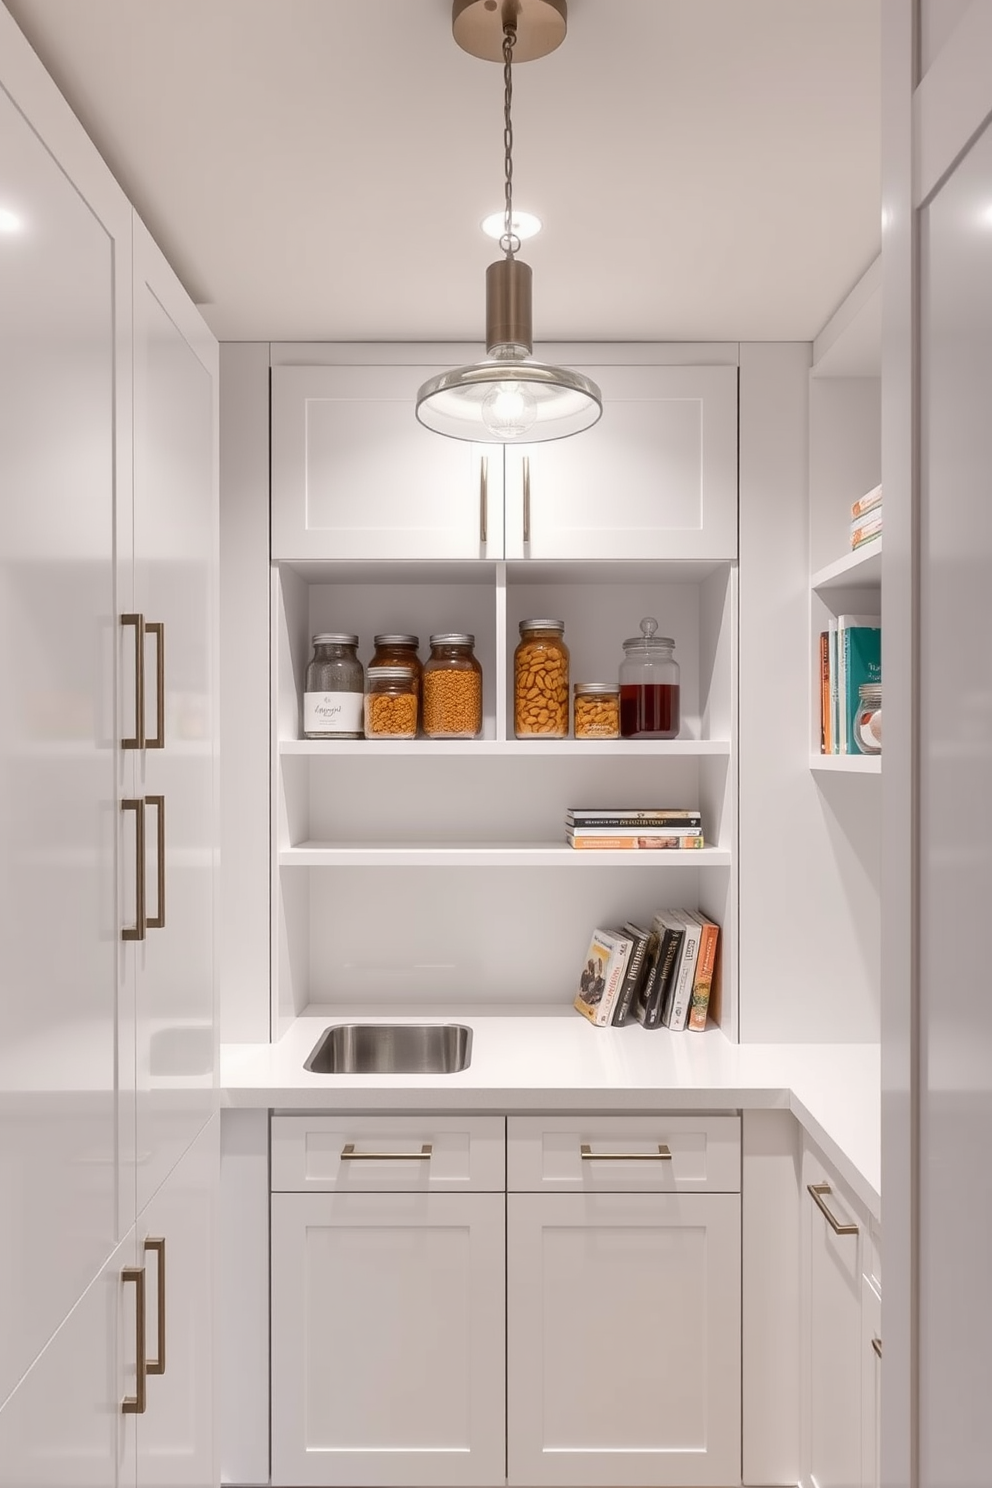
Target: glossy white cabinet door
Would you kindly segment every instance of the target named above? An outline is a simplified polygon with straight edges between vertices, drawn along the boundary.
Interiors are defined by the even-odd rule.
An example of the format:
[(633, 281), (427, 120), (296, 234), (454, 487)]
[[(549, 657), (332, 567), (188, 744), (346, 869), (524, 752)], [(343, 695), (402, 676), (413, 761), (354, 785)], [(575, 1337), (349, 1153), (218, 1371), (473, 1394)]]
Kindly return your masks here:
[(861, 1414), (862, 1456), (861, 1488), (881, 1488), (880, 1464), (881, 1350), (881, 1298), (867, 1275), (862, 1277), (862, 1344), (861, 1351), (862, 1407)]
[[(215, 786), (217, 525), (216, 344), (151, 240), (136, 220), (134, 311), (134, 502), (135, 610), (145, 618), (145, 748), (136, 752), (137, 794), (145, 800), (148, 930), (136, 946), (137, 1208), (141, 1210), (211, 1115), (216, 1103), (214, 904), (217, 806)], [(146, 629), (161, 625), (160, 637)]]
[(737, 1194), (509, 1194), (507, 1201), (508, 1474), (510, 1485), (558, 1485), (563, 1488), (624, 1488), (628, 1485), (739, 1485), (741, 1472), (740, 1200)]
[[(219, 1177), (219, 1119), (216, 1115), (199, 1136), (139, 1217), (137, 1232), (139, 1259), (146, 1271), (148, 1357), (157, 1364), (164, 1361), (164, 1371), (148, 1373), (146, 1413), (136, 1418), (138, 1488), (212, 1488), (215, 1483), (213, 1365), (215, 1300), (213, 1286)], [(164, 1277), (164, 1319), (159, 1287)], [(165, 1241), (162, 1248), (149, 1247), (148, 1241)]]
[(125, 1395), (135, 1391), (135, 1287), (123, 1283), (122, 1270), (134, 1262), (134, 1234), (132, 1230), (110, 1258), (0, 1411), (0, 1488), (123, 1488), (134, 1483), (133, 1438), (127, 1423), (138, 1418), (122, 1415), (120, 1407)]
[[(118, 961), (116, 885), (117, 785), (115, 709), (115, 479), (128, 486), (115, 441), (115, 295), (128, 263), (131, 212), (106, 172), (83, 173), (75, 186), (18, 107), (24, 45), (4, 13), (0, 41), (0, 178), (5, 206), (21, 223), (3, 237), (0, 280), (0, 905), (0, 1401), (8, 1395), (113, 1250), (121, 1234), (116, 1191), (117, 1129), (115, 1018)], [(42, 74), (31, 98), (47, 97)], [(13, 98), (1, 81), (9, 72)]]
[(272, 1482), (277, 1485), (454, 1485), (496, 1485), (505, 1482), (504, 1196), (500, 1194), (283, 1194), (272, 1196)]
[(500, 558), (502, 554), (502, 446), (477, 445), (440, 436), (424, 429), (415, 418), (415, 397), (419, 385), (445, 367), (381, 366), (278, 366), (272, 372), (272, 557), (281, 560), (328, 559), (408, 560)]
[(575, 437), (534, 445), (506, 446), (505, 545), (507, 558), (582, 560), (621, 559), (734, 559), (737, 551), (737, 366), (589, 366), (580, 368), (600, 384), (604, 399), (603, 418), (591, 429)]
[[(823, 1167), (808, 1152), (804, 1155), (801, 1224), (803, 1256), (802, 1282), (803, 1456), (805, 1488), (859, 1488), (862, 1480), (862, 1327), (863, 1223), (850, 1198)], [(825, 1187), (819, 1197), (841, 1227), (858, 1226), (855, 1233), (837, 1233), (808, 1191), (809, 1184)]]

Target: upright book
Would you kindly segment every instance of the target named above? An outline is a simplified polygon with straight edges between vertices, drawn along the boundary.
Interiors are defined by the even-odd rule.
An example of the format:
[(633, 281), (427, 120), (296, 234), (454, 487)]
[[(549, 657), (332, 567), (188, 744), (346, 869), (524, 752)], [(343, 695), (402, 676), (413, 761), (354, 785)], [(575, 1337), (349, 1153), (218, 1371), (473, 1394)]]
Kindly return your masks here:
[(684, 926), (684, 935), (678, 964), (667, 1003), (663, 1011), (663, 1023), (674, 1032), (681, 1032), (685, 1028), (689, 1012), (702, 928), (700, 921), (691, 911), (675, 909), (667, 912), (668, 918)]
[(573, 1006), (598, 1027), (610, 1024), (615, 1003), (620, 990), (633, 943), (631, 938), (618, 932), (597, 929), (593, 934), (579, 980), (579, 984)]
[(716, 954), (720, 927), (701, 912), (695, 911), (701, 923), (701, 935), (687, 1028), (691, 1031), (704, 1031), (706, 1027), (710, 998), (716, 971)]
[(674, 927), (663, 924), (659, 916), (655, 916), (651, 926), (658, 936), (658, 951), (648, 977), (642, 985), (635, 1016), (646, 1030), (662, 1027), (661, 1016), (662, 1008), (674, 975), (684, 933), (684, 927)]
[(640, 927), (627, 921), (619, 932), (631, 938), (632, 947), (625, 974), (614, 1009), (612, 1019), (613, 1026), (623, 1026), (633, 1019), (637, 996), (649, 966), (649, 958), (652, 948), (657, 942), (657, 937), (652, 930)]
[(878, 683), (881, 679), (881, 641), (880, 620), (878, 616), (858, 616), (845, 614), (838, 616), (838, 701), (840, 752), (844, 754), (861, 753), (855, 739), (854, 722), (859, 700), (859, 686), (865, 683)]

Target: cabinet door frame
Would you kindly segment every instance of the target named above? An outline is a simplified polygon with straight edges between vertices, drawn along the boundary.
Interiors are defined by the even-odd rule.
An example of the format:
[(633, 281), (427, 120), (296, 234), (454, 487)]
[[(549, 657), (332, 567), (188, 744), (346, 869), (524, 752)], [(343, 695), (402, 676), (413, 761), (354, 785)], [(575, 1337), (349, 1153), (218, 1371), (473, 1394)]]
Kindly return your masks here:
[[(672, 1488), (711, 1488), (741, 1484), (741, 1373), (740, 1196), (735, 1194), (572, 1194), (510, 1193), (507, 1200), (507, 1380), (508, 1482), (512, 1488), (634, 1488), (638, 1485), (668, 1485)], [(548, 1302), (540, 1282), (545, 1234), (549, 1229), (590, 1230), (601, 1226), (623, 1229), (651, 1228), (704, 1229), (706, 1233), (706, 1401), (706, 1449), (680, 1449), (677, 1445), (642, 1450), (632, 1449), (545, 1447), (542, 1409), (546, 1382), (543, 1370), (542, 1334)], [(589, 1288), (637, 1290), (636, 1275), (589, 1276)], [(566, 1382), (566, 1387), (585, 1392), (586, 1411), (596, 1411), (595, 1378)], [(631, 1378), (630, 1410), (639, 1408)], [(582, 1308), (582, 1296), (575, 1297), (575, 1308)]]
[[(398, 1193), (274, 1193), (271, 1208), (271, 1358), (272, 1484), (295, 1488), (336, 1484), (346, 1488), (446, 1488), (497, 1488), (505, 1482), (505, 1199), (503, 1193), (420, 1194)], [(421, 1238), (432, 1230), (456, 1229), (469, 1231), (468, 1357), (462, 1360), (467, 1374), (468, 1447), (464, 1449), (392, 1446), (380, 1450), (351, 1447), (306, 1448), (307, 1386), (304, 1340), (317, 1322), (333, 1327), (333, 1319), (314, 1319), (308, 1311), (306, 1237), (311, 1228), (404, 1231)], [(343, 1278), (342, 1309), (351, 1304), (356, 1319), (363, 1306), (360, 1280), (353, 1275)], [(402, 1337), (402, 1318), (397, 1317), (397, 1331)]]

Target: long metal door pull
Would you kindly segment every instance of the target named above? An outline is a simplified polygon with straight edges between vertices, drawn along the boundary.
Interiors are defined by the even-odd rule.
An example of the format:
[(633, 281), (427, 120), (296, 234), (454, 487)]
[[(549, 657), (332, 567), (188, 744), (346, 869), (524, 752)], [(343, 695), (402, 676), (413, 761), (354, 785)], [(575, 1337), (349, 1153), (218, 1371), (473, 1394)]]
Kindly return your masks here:
[(655, 1152), (616, 1153), (612, 1152), (597, 1153), (592, 1151), (589, 1144), (583, 1143), (580, 1147), (580, 1155), (582, 1160), (596, 1160), (629, 1161), (651, 1160), (672, 1161), (671, 1151), (667, 1145), (659, 1143)]
[(426, 1143), (422, 1145), (420, 1152), (357, 1152), (353, 1143), (348, 1143), (342, 1149), (339, 1160), (381, 1160), (385, 1161), (406, 1160), (418, 1161), (423, 1160), (430, 1160), (432, 1156), (432, 1143)]
[(165, 928), (166, 921), (165, 916), (166, 895), (165, 890), (166, 868), (165, 839), (165, 799), (163, 795), (150, 795), (145, 797), (145, 807), (155, 809), (157, 816), (157, 832), (156, 836), (157, 854), (157, 901), (156, 914), (146, 918), (146, 928)]
[(135, 730), (133, 736), (121, 738), (121, 747), (126, 750), (145, 748), (144, 727), (144, 641), (145, 627), (143, 615), (139, 613), (121, 614), (121, 627), (133, 626), (135, 631), (135, 664), (134, 675), (135, 697)]
[(166, 1367), (166, 1243), (163, 1237), (147, 1237), (142, 1244), (145, 1253), (155, 1253), (157, 1258), (157, 1357), (146, 1361), (146, 1375), (164, 1375)]
[(488, 456), (482, 456), (480, 460), (480, 541), (481, 545), (486, 545), (488, 540), (487, 534), (488, 526)]
[(134, 811), (135, 815), (135, 833), (136, 841), (135, 862), (136, 866), (135, 887), (135, 926), (121, 928), (121, 938), (125, 941), (137, 941), (144, 940), (146, 932), (145, 861), (145, 822), (144, 817), (145, 803), (142, 798), (130, 799), (126, 798), (121, 801), (122, 812)]
[(160, 749), (165, 747), (165, 670), (164, 647), (164, 622), (150, 622), (144, 625), (145, 633), (154, 635), (156, 639), (156, 735), (145, 738), (145, 747), (149, 749)]
[(134, 1283), (136, 1290), (135, 1298), (136, 1320), (135, 1328), (136, 1348), (136, 1388), (134, 1396), (125, 1396), (121, 1403), (122, 1414), (140, 1414), (146, 1411), (146, 1370), (145, 1305), (145, 1272), (143, 1267), (128, 1266), (122, 1269), (122, 1280), (124, 1284)]
[(807, 1184), (807, 1190), (835, 1233), (839, 1235), (855, 1235), (859, 1233), (859, 1226), (854, 1223), (843, 1223), (836, 1218), (823, 1200), (822, 1196), (831, 1194), (832, 1190), (829, 1184), (825, 1183)]

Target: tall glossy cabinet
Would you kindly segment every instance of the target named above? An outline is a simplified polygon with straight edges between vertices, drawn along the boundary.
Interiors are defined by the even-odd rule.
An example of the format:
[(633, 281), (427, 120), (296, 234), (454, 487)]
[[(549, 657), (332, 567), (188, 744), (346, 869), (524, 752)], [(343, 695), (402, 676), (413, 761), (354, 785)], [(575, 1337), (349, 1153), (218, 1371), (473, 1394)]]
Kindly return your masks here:
[[(11, 229), (0, 241), (0, 381), (2, 678), (6, 702), (0, 738), (4, 912), (0, 926), (0, 1315), (0, 1483), (7, 1486), (214, 1482), (210, 1431), (190, 1411), (188, 1392), (195, 1379), (199, 1411), (210, 1413), (210, 1280), (217, 1142), (212, 919), (215, 819), (215, 344), (97, 153), (10, 18), (0, 9), (0, 168)], [(176, 711), (199, 718), (195, 751), (186, 749)], [(158, 610), (167, 624), (161, 688), (155, 675)], [(198, 872), (194, 884), (182, 884), (185, 853)]]

